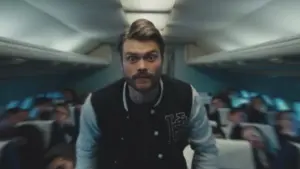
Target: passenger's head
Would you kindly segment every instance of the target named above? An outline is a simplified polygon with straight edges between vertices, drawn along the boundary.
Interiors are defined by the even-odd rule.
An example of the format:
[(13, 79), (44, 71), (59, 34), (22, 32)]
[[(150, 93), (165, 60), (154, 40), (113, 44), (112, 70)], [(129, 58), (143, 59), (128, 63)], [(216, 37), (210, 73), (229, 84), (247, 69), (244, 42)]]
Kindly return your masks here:
[(52, 105), (52, 100), (49, 98), (43, 97), (39, 97), (35, 99), (34, 104), (35, 107), (40, 108), (51, 107)]
[(44, 97), (39, 97), (35, 99), (35, 104), (34, 102), (35, 107), (38, 111), (38, 118), (41, 120), (50, 120), (51, 117), (53, 112), (53, 104), (51, 99)]
[(232, 109), (229, 114), (229, 119), (232, 123), (237, 124), (242, 122), (243, 120), (243, 113), (244, 113), (242, 109), (236, 108), (234, 109)]
[(277, 124), (280, 128), (280, 130), (289, 131), (291, 131), (293, 128), (293, 121), (292, 112), (288, 111), (281, 111), (283, 112), (279, 112), (276, 117), (276, 122)]
[(258, 111), (265, 112), (266, 110), (266, 106), (263, 100), (260, 96), (255, 96), (257, 97), (254, 97), (251, 99), (250, 106), (256, 110)]
[(62, 90), (62, 95), (63, 93), (64, 99), (68, 102), (73, 102), (77, 100), (78, 98), (78, 96), (75, 90), (68, 88), (66, 88)]
[(55, 113), (55, 120), (58, 122), (63, 123), (68, 119), (69, 115), (69, 109), (67, 104), (58, 104), (57, 106), (56, 104)]
[(222, 108), (226, 108), (230, 107), (229, 104), (230, 100), (226, 95), (220, 94), (221, 95), (214, 96), (212, 99), (212, 104), (213, 108), (217, 109)]
[(7, 119), (12, 122), (15, 123), (21, 122), (27, 120), (28, 118), (28, 114), (30, 113), (26, 110), (25, 110), (18, 108), (11, 108), (13, 109), (8, 109), (6, 112)]
[(159, 82), (160, 77), (162, 73), (162, 66), (163, 58), (165, 47), (164, 41), (159, 31), (154, 25), (151, 21), (144, 19), (139, 19), (132, 23), (128, 31), (127, 31), (121, 36), (118, 48), (121, 56), (122, 66), (124, 75), (129, 85), (138, 91), (142, 92), (146, 92), (154, 88)]
[(58, 144), (50, 149), (46, 154), (45, 160), (46, 164), (46, 169), (74, 169), (75, 167), (75, 149), (73, 145)]

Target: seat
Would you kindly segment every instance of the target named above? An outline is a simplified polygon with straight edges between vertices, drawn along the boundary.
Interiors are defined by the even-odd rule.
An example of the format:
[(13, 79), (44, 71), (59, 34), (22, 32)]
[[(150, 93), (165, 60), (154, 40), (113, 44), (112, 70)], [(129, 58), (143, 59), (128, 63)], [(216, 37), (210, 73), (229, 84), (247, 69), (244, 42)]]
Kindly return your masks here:
[(7, 169), (20, 169), (20, 157), (19, 155), (17, 146), (19, 146), (12, 140), (8, 140), (4, 141), (0, 141), (0, 168)]
[[(252, 150), (250, 144), (246, 141), (226, 140), (220, 139), (216, 139), (218, 150), (219, 148), (218, 167), (220, 169), (255, 169), (254, 161), (253, 156)], [(188, 169), (191, 169), (192, 161), (194, 155), (194, 151), (192, 150), (190, 146), (187, 146), (184, 151), (184, 156), (186, 160), (188, 167)]]
[(48, 148), (50, 143), (51, 137), (54, 137), (50, 134), (52, 134), (52, 130), (54, 122), (53, 120), (45, 121), (40, 120), (36, 120), (34, 121), (27, 121), (16, 124), (18, 125), (15, 126), (19, 127), (27, 125), (31, 125), (35, 127), (39, 130), (41, 131), (43, 138), (44, 144), (43, 142), (44, 148)]
[(273, 127), (269, 125), (260, 124), (252, 123), (241, 123), (241, 126), (244, 127), (250, 126), (258, 128), (259, 130), (263, 132), (263, 133), (268, 139), (268, 140), (272, 147), (270, 148), (277, 149), (277, 151), (280, 147), (279, 143), (278, 138), (275, 131)]

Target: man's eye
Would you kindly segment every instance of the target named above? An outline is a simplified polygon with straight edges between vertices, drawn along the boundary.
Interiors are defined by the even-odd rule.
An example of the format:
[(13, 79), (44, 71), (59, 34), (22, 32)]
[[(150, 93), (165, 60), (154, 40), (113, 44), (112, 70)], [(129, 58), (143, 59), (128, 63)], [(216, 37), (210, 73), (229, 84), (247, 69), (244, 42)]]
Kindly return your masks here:
[(150, 62), (152, 62), (156, 60), (158, 56), (155, 54), (152, 54), (145, 56), (144, 59)]
[(130, 62), (134, 62), (138, 61), (139, 58), (136, 56), (128, 56), (127, 55), (126, 60)]

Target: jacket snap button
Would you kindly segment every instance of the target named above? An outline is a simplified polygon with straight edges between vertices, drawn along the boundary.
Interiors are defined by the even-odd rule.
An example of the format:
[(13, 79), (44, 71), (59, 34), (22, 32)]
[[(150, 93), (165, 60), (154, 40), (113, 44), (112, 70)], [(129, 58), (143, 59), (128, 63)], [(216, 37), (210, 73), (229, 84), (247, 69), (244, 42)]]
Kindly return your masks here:
[(155, 110), (152, 109), (150, 112), (152, 115), (155, 114)]

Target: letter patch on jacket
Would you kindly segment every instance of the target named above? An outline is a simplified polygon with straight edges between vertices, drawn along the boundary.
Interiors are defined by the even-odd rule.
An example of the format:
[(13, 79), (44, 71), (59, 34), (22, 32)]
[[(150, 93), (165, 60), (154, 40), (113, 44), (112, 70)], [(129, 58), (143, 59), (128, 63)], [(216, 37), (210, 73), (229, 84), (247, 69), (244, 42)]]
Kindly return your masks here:
[(179, 112), (179, 113), (167, 115), (165, 116), (165, 120), (167, 121), (169, 132), (169, 143), (173, 142), (172, 141), (176, 142), (180, 138), (181, 132), (184, 132), (185, 127), (186, 127), (188, 119), (185, 112)]

